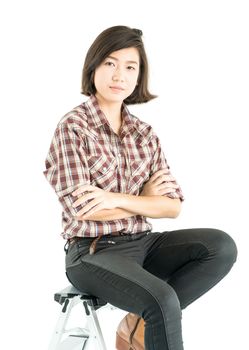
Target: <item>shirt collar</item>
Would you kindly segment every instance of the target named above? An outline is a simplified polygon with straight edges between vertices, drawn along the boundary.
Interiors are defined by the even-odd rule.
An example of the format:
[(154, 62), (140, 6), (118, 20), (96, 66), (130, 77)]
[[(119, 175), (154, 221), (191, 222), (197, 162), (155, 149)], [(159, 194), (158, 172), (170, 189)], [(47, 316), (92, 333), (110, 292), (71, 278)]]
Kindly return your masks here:
[[(91, 117), (89, 121), (88, 120), (89, 125), (89, 129), (97, 129), (101, 126), (105, 124), (107, 124), (110, 128), (110, 125), (105, 115), (100, 108), (97, 99), (95, 95), (91, 95), (89, 99), (85, 102), (85, 104)], [(141, 131), (138, 124), (134, 119), (130, 113), (126, 105), (123, 103), (121, 108), (122, 112), (123, 131), (128, 132), (132, 132), (136, 129), (141, 135)]]

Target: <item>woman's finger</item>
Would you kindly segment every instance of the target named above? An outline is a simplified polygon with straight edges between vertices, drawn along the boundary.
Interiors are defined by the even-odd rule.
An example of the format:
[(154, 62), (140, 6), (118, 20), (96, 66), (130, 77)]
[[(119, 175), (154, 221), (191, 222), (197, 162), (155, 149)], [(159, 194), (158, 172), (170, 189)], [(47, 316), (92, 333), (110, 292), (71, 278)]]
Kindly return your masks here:
[(171, 182), (165, 182), (157, 186), (159, 188), (157, 189), (168, 188), (172, 188), (176, 189), (179, 188), (179, 185)]
[(89, 193), (88, 193), (84, 195), (83, 195), (74, 202), (73, 201), (72, 207), (74, 208), (80, 205), (81, 204), (82, 204), (88, 200), (90, 200), (97, 197), (98, 195), (99, 194), (95, 192), (91, 192)]
[(93, 200), (86, 205), (81, 209), (78, 211), (76, 216), (81, 216), (87, 213), (87, 216), (89, 212), (97, 205), (102, 201), (98, 199), (94, 199), (96, 200)]
[(157, 185), (162, 183), (165, 182), (175, 182), (175, 178), (171, 175), (162, 175), (154, 181), (154, 185), (155, 184)]
[(169, 173), (169, 169), (168, 168), (164, 168), (154, 173), (151, 177), (149, 181), (155, 182), (154, 181), (158, 178), (160, 178), (163, 174), (167, 174)]
[(157, 192), (161, 195), (165, 194), (172, 193), (176, 192), (176, 189), (172, 188), (165, 188), (167, 189), (162, 189)]
[(163, 181), (170, 182), (174, 182), (175, 180), (175, 178), (171, 175), (162, 175), (161, 178)]
[(85, 185), (80, 186), (77, 190), (73, 191), (72, 194), (74, 196), (76, 196), (84, 192), (96, 190), (97, 187), (87, 184)]
[(94, 213), (104, 208), (103, 207), (102, 202), (101, 201), (100, 203), (96, 205), (85, 214), (82, 216), (82, 219), (86, 219)]

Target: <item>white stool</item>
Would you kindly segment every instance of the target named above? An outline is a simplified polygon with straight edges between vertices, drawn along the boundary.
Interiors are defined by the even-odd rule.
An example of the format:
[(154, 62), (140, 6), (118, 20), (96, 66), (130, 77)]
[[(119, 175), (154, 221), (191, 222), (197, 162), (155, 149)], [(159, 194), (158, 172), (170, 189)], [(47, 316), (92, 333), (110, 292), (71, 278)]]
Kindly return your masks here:
[[(96, 312), (96, 310), (108, 303), (94, 296), (83, 293), (79, 291), (72, 286), (67, 287), (54, 295), (54, 300), (63, 305), (60, 315), (58, 320), (49, 346), (49, 350), (107, 350)], [(66, 325), (70, 315), (72, 308), (82, 301), (83, 304), (87, 320), (85, 328), (76, 328), (67, 330)], [(116, 308), (109, 304), (111, 309), (115, 309)]]

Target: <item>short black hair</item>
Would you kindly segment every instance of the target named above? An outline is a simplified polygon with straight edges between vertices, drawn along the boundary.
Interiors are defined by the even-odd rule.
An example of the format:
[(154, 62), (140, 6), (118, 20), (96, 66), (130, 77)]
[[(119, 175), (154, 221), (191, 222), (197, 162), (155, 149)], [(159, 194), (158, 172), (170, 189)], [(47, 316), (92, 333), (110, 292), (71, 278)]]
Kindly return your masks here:
[(103, 62), (103, 60), (113, 52), (126, 48), (134, 47), (138, 50), (140, 59), (138, 83), (132, 94), (124, 100), (124, 104), (135, 104), (147, 102), (158, 96), (152, 95), (148, 90), (148, 62), (142, 39), (142, 30), (119, 25), (108, 28), (99, 34), (88, 50), (83, 67), (82, 78), (81, 93), (87, 96), (89, 96), (96, 93), (96, 89), (94, 83), (94, 76), (96, 68)]

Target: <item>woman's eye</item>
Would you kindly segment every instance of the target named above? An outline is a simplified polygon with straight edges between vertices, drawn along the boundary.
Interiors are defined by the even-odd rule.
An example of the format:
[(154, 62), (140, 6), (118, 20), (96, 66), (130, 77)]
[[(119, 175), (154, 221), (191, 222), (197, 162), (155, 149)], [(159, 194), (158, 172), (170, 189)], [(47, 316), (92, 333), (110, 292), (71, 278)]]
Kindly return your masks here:
[(104, 64), (110, 66), (114, 66), (114, 63), (110, 61), (108, 61)]
[(135, 70), (135, 67), (131, 66), (126, 67), (129, 69), (127, 70)]

